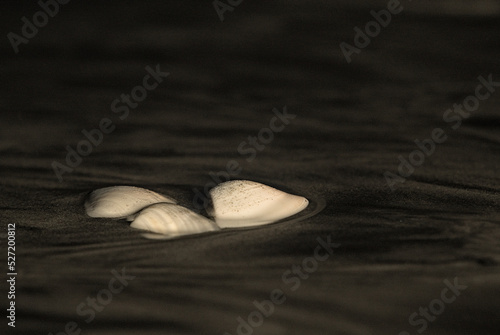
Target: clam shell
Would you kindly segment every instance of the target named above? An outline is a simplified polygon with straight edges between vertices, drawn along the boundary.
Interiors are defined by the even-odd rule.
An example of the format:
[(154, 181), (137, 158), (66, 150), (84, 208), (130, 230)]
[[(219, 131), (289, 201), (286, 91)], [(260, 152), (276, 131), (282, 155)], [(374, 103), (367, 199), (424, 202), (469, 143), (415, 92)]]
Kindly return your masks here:
[(223, 183), (215, 187), (209, 192), (212, 200), (212, 207), (207, 209), (208, 214), (214, 218), (219, 227), (223, 228), (234, 227), (245, 227), (262, 225), (274, 222), (293, 215), (303, 210), (308, 206), (309, 202), (306, 198), (299, 196), (290, 194), (260, 183), (246, 180), (236, 180)]
[(205, 232), (219, 230), (219, 228), (216, 223), (184, 207), (174, 204), (164, 203), (160, 203), (149, 206), (140, 212), (132, 223), (131, 227), (170, 236), (177, 236), (197, 234)]
[(97, 189), (91, 193), (85, 203), (86, 214), (91, 217), (108, 218), (123, 218), (132, 216), (142, 209), (150, 205), (161, 202), (176, 203), (174, 199), (154, 192), (146, 189), (130, 186), (116, 186)]

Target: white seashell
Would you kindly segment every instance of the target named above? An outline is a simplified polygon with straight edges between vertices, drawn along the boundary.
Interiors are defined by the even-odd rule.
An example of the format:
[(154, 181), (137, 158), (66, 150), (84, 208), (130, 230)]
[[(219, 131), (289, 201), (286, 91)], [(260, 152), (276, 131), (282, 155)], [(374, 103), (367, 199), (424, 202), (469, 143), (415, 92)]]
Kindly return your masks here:
[(236, 180), (223, 183), (215, 187), (209, 192), (212, 199), (212, 208), (207, 209), (208, 214), (214, 218), (220, 228), (257, 226), (271, 223), (293, 215), (303, 210), (308, 206), (309, 202), (306, 198), (281, 191), (269, 186), (256, 182), (245, 180)]
[(174, 199), (154, 192), (146, 189), (130, 186), (116, 186), (98, 189), (92, 192), (85, 203), (86, 212), (88, 216), (92, 217), (109, 218), (122, 218), (132, 216), (145, 207), (160, 202), (177, 203)]
[(196, 234), (211, 231), (220, 230), (216, 223), (184, 207), (175, 204), (163, 203), (159, 203), (150, 206), (141, 211), (132, 223), (131, 227), (150, 231), (156, 233), (172, 236), (178, 236)]

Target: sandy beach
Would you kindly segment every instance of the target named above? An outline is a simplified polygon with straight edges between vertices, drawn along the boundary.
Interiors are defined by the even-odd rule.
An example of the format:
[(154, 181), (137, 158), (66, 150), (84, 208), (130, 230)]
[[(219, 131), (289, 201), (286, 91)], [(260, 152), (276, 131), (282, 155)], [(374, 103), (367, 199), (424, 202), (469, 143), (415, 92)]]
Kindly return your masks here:
[[(31, 21), (42, 8), (37, 3), (3, 6), (0, 75), (0, 213), (4, 279), (15, 279), (1, 286), (2, 334), (130, 335), (135, 334), (382, 335), (493, 335), (499, 333), (500, 263), (500, 150), (500, 7), (496, 1), (400, 1), (337, 1), (313, 3), (302, 0), (257, 2), (243, 1), (223, 13), (224, 22), (211, 2), (113, 1), (62, 2), (30, 39), (23, 36), (23, 16)], [(311, 203), (304, 215), (325, 204), (324, 209), (306, 219), (241, 230), (226, 230), (167, 241), (146, 239), (124, 221), (88, 218), (83, 206), (86, 195), (98, 188), (117, 185), (139, 186), (175, 198), (184, 206), (201, 209), (205, 190), (228, 178), (251, 180), (306, 197)], [(9, 236), (15, 236), (15, 267), (8, 269)], [(15, 302), (15, 327), (8, 326), (11, 302)], [(29, 42), (13, 42), (7, 36), (12, 32)], [(14, 282), (15, 297), (8, 298)], [(356, 36), (360, 30), (369, 40)], [(348, 58), (340, 46), (347, 46)]]

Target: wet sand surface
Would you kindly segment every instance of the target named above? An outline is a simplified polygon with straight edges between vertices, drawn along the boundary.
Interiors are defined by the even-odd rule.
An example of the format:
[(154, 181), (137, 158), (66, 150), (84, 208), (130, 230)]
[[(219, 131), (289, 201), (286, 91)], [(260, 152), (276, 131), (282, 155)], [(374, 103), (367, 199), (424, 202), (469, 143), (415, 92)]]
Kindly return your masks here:
[[(341, 41), (353, 45), (354, 29), (373, 19), (369, 11), (386, 8), (386, 1), (335, 1), (315, 4), (297, 1), (243, 2), (220, 21), (211, 2), (149, 1), (70, 2), (15, 54), (6, 37), (1, 43), (0, 165), (2, 241), (7, 240), (7, 224), (16, 223), (16, 329), (8, 327), (4, 316), (1, 327), (11, 334), (58, 334), (69, 324), (85, 334), (281, 334), (419, 334), (499, 334), (498, 302), (500, 298), (499, 245), (500, 86), (460, 125), (442, 120), (446, 111), (475, 93), (479, 75), (500, 82), (500, 21), (497, 1), (402, 2), (404, 10), (348, 63), (339, 48)], [(310, 199), (313, 207), (325, 202), (322, 212), (305, 220), (240, 231), (225, 231), (170, 241), (150, 241), (124, 222), (86, 217), (82, 201), (91, 189), (113, 185), (137, 185), (171, 196), (192, 207), (196, 189), (201, 190), (234, 159), (242, 170), (232, 178), (255, 180)], [(97, 128), (104, 117), (116, 127), (60, 182), (51, 165), (55, 161), (64, 164), (68, 146), (74, 149), (85, 138), (81, 131)], [(383, 174), (388, 171), (398, 175), (399, 155), (407, 159), (418, 148), (413, 141), (431, 138), (434, 128), (441, 128), (447, 137), (406, 180), (390, 188)], [(171, 73), (122, 119), (110, 108), (113, 101), (142, 83), (148, 67)], [(237, 148), (267, 126), (282, 107), (295, 117), (252, 157)], [(31, 17), (40, 7), (19, 5), (2, 9), (2, 33), (20, 32), (23, 16)], [(275, 289), (282, 291), (286, 300), (260, 321), (254, 301), (268, 300)], [(338, 245), (324, 261), (312, 261), (319, 244), (329, 239)], [(125, 272), (123, 291), (107, 296), (110, 281), (120, 288), (114, 271)], [(457, 296), (448, 289), (443, 302), (444, 281), (460, 283)], [(416, 316), (410, 325), (409, 316), (430, 305), (430, 317)], [(255, 329), (236, 328), (252, 314)], [(5, 314), (7, 289), (3, 283), (1, 305)], [(88, 306), (88, 297), (101, 299), (96, 308)], [(289, 273), (295, 266), (306, 267), (300, 274)]]

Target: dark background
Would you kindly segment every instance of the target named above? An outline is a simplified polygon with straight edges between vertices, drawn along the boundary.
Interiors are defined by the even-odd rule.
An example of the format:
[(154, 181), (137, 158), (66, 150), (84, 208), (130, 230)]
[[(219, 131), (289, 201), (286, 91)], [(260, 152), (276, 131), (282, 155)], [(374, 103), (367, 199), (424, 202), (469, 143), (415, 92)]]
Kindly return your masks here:
[[(20, 34), (22, 16), (30, 17), (41, 8), (34, 2), (2, 2), (0, 58), (0, 217), (5, 241), (7, 223), (17, 223), (17, 320), (14, 334), (57, 334), (72, 320), (82, 328), (81, 334), (235, 334), (239, 316), (246, 318), (255, 308), (251, 302), (268, 298), (273, 289), (282, 288), (288, 299), (253, 334), (398, 334), (404, 330), (416, 335), (419, 328), (408, 324), (409, 315), (439, 298), (445, 281), (456, 277), (468, 288), (430, 324), (425, 334), (499, 334), (499, 240), (500, 92), (496, 92), (455, 131), (441, 119), (445, 111), (474, 92), (480, 75), (500, 81), (500, 4), (496, 1), (401, 1), (404, 8), (348, 65), (338, 46), (343, 41), (353, 45), (354, 29), (373, 19), (369, 11), (385, 9), (387, 1), (244, 1), (220, 21), (210, 1), (71, 1), (15, 54), (6, 36), (10, 31)], [(123, 222), (86, 217), (82, 200), (90, 190), (111, 185), (136, 185), (174, 196), (184, 205), (192, 204), (193, 188), (202, 188), (210, 181), (209, 172), (222, 171), (232, 158), (244, 168), (236, 178), (255, 180), (310, 198), (313, 206), (325, 200), (327, 208), (310, 219), (242, 231), (230, 231), (171, 241), (150, 241)], [(68, 145), (74, 148), (83, 137), (82, 130), (96, 128), (103, 117), (112, 119), (117, 128), (60, 183), (51, 168), (52, 161), (64, 162)], [(385, 171), (397, 172), (399, 154), (407, 157), (416, 147), (413, 140), (428, 138), (435, 127), (443, 128), (449, 138), (393, 192), (382, 177)], [(146, 66), (157, 66), (171, 75), (122, 121), (110, 109), (111, 102), (143, 81)], [(297, 117), (250, 163), (237, 151), (238, 145), (270, 123), (273, 108), (284, 108)], [(136, 278), (89, 324), (75, 310), (77, 305), (107, 287), (113, 269), (123, 269)], [(318, 239), (329, 236), (342, 246), (294, 291), (281, 280), (282, 274), (314, 253)], [(1, 309), (7, 306), (6, 287), (2, 285)]]

